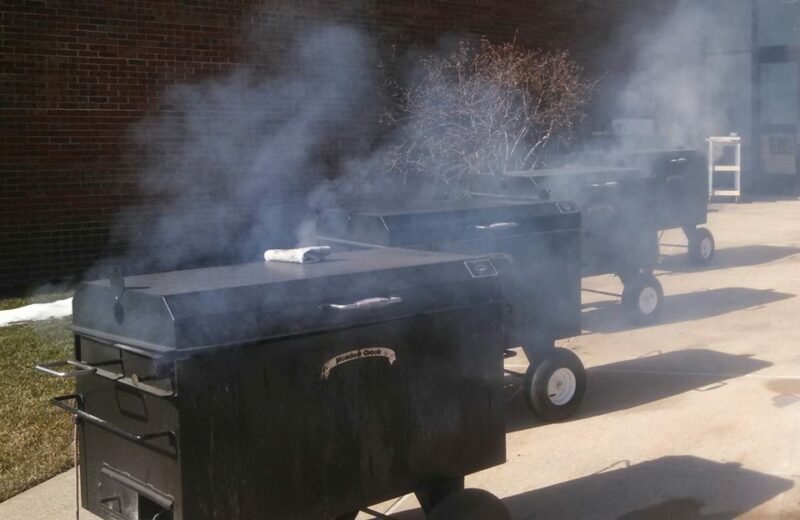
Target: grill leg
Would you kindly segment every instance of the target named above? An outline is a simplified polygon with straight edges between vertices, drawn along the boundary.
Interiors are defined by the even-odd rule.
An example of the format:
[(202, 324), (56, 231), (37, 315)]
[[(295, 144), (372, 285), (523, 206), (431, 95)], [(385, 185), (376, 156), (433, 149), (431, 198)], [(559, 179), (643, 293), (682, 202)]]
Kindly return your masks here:
[(634, 268), (622, 270), (616, 274), (624, 286), (634, 283), (636, 280), (642, 277), (652, 277), (654, 274), (654, 269), (650, 267), (644, 267), (640, 268)]
[(534, 334), (532, 338), (523, 345), (522, 348), (528, 359), (529, 364), (537, 363), (540, 358), (545, 354), (552, 351), (555, 347), (555, 339), (545, 337), (545, 335), (540, 333), (541, 334)]
[(439, 481), (416, 491), (415, 494), (423, 509), (427, 513), (431, 511), (442, 499), (454, 492), (464, 489), (464, 476), (458, 478)]

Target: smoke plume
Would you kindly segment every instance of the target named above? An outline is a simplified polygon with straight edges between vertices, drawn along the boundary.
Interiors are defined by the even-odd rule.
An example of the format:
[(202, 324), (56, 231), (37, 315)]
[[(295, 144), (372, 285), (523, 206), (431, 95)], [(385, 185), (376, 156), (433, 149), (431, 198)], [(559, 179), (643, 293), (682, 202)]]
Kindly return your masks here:
[(747, 16), (740, 16), (742, 2), (735, 0), (728, 2), (700, 2), (689, 0), (680, 0), (670, 15), (654, 30), (641, 31), (632, 38), (627, 37), (616, 45), (633, 45), (637, 50), (633, 72), (625, 83), (619, 87), (616, 118), (645, 118), (653, 120), (657, 137), (646, 145), (669, 148), (678, 147), (702, 148), (704, 138), (713, 135), (726, 135), (732, 132), (744, 133), (749, 127), (749, 113), (746, 89), (750, 82), (750, 36)]
[(158, 115), (135, 126), (130, 137), (147, 158), (140, 178), (139, 192), (147, 205), (135, 205), (123, 213), (117, 232), (130, 243), (125, 262), (130, 271), (164, 270), (224, 261), (254, 260), (265, 248), (294, 246), (296, 228), (304, 213), (305, 195), (309, 188), (334, 175), (341, 166), (330, 159), (346, 148), (346, 153), (355, 158), (369, 147), (370, 127), (376, 119), (372, 105), (374, 62), (372, 43), (354, 29), (329, 25), (298, 34), (279, 68), (268, 73), (254, 66), (239, 66), (223, 77), (175, 87), (165, 94)]

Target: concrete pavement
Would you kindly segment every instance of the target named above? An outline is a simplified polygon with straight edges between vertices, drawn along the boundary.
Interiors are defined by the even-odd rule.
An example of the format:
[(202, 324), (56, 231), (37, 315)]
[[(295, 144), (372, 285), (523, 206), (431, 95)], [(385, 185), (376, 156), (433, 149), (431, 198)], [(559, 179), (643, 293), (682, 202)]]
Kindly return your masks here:
[[(606, 296), (584, 293), (584, 335), (560, 343), (579, 354), (588, 370), (588, 391), (578, 415), (561, 424), (541, 424), (531, 418), (519, 394), (508, 403), (508, 463), (468, 477), (468, 486), (484, 488), (502, 497), (516, 519), (665, 519), (800, 518), (800, 396), (800, 208), (800, 201), (793, 199), (713, 206), (708, 225), (716, 237), (717, 255), (710, 267), (698, 270), (690, 266), (683, 250), (666, 246), (658, 275), (666, 296), (660, 321), (652, 326), (639, 328), (629, 325), (616, 301)], [(69, 472), (0, 504), (0, 519), (59, 520), (74, 518), (74, 482)], [(380, 510), (392, 509), (400, 520), (422, 518), (412, 495), (402, 500), (376, 506)], [(622, 290), (615, 277), (603, 276), (585, 280), (584, 286), (605, 291)], [(523, 353), (507, 360), (508, 369), (524, 372), (527, 363)], [(662, 242), (683, 243), (681, 232), (667, 232)], [(83, 511), (81, 519), (96, 518)]]

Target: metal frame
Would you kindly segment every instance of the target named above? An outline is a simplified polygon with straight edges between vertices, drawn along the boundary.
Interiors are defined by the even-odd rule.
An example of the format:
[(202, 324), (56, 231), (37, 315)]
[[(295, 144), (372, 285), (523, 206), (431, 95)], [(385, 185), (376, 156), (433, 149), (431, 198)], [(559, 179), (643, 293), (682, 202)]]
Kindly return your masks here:
[[(177, 448), (177, 436), (175, 432), (170, 430), (161, 431), (143, 434), (136, 434), (119, 427), (110, 422), (90, 414), (82, 409), (84, 400), (83, 395), (79, 394), (69, 394), (50, 399), (50, 403), (79, 418), (93, 425), (120, 436), (134, 443), (143, 444), (150, 440), (162, 437), (168, 437), (171, 444)], [(75, 400), (77, 406), (71, 406), (65, 401)]]
[[(718, 196), (723, 196), (736, 197), (737, 202), (741, 195), (741, 138), (738, 136), (714, 136), (707, 139), (708, 145), (708, 179), (709, 199)], [(735, 147), (735, 161), (734, 165), (715, 165), (714, 156), (715, 149), (724, 148), (727, 147)], [(732, 173), (734, 176), (734, 189), (729, 190), (715, 189), (714, 184), (715, 174), (720, 172), (725, 173)]]

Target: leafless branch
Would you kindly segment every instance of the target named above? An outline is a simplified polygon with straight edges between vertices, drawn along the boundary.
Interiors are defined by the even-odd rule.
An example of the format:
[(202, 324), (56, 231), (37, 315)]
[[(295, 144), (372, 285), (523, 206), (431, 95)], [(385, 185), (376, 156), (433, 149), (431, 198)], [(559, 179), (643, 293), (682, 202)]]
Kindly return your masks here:
[(533, 169), (540, 163), (549, 143), (556, 140), (569, 141), (573, 136), (595, 83), (584, 79), (581, 67), (564, 51), (529, 50), (515, 42), (494, 44), (483, 38), (477, 47), (463, 42), (447, 56), (429, 56), (421, 59), (422, 77), (418, 83), (399, 91), (394, 108), (383, 119), (395, 128), (395, 140), (389, 151), (387, 159), (390, 168), (405, 175), (428, 175), (447, 185), (458, 185), (468, 174), (502, 174), (508, 171)]

